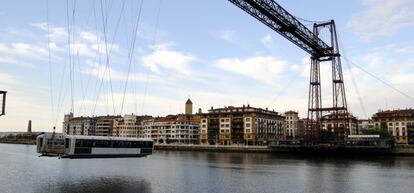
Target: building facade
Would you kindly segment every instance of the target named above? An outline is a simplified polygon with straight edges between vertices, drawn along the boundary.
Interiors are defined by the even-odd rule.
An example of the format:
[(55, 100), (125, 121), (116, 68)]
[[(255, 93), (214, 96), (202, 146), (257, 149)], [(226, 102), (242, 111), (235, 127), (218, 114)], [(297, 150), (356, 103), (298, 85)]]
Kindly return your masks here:
[[(340, 136), (344, 136), (345, 137), (349, 135), (357, 135), (358, 133), (358, 121), (354, 115), (348, 113), (347, 115), (341, 114), (342, 115), (338, 115), (339, 119), (339, 123), (338, 127), (348, 128), (348, 130), (345, 130), (343, 134), (340, 134)], [(329, 114), (324, 116), (321, 118), (321, 127), (322, 129), (330, 131), (334, 133), (337, 132), (333, 130), (334, 126), (334, 120), (333, 114)], [(347, 123), (349, 125), (343, 125), (343, 123)]]
[(365, 134), (365, 131), (374, 129), (374, 124), (372, 120), (373, 119), (359, 119), (358, 122), (358, 134), (363, 135), (361, 134)]
[(284, 127), (285, 121), (284, 117), (277, 112), (267, 110), (259, 108), (256, 108), (248, 106), (238, 107), (233, 107), (231, 106), (223, 108), (216, 108), (218, 109), (211, 108), (208, 113), (200, 114), (200, 143), (203, 144), (237, 145), (266, 145), (269, 141), (278, 140), (282, 140), (284, 137)]
[(294, 139), (299, 137), (299, 119), (298, 112), (294, 111), (288, 111), (284, 113), (285, 119), (285, 131), (286, 139)]
[(392, 110), (380, 111), (373, 115), (372, 119), (374, 124), (374, 128), (387, 130), (390, 135), (394, 137), (395, 143), (400, 144), (407, 144), (412, 143), (414, 135), (413, 131), (414, 117), (414, 109), (405, 109), (401, 110)]
[(199, 140), (199, 122), (195, 122), (192, 116), (180, 115), (170, 115), (166, 117), (157, 117), (149, 119), (142, 121), (141, 127), (143, 128), (142, 137), (148, 138), (152, 138), (155, 143), (162, 144), (197, 144)]

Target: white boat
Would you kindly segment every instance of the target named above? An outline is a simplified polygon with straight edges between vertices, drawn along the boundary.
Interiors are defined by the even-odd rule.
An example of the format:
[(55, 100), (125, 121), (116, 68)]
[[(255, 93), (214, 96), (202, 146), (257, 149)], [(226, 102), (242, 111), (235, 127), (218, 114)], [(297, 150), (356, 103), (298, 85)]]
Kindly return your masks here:
[(151, 155), (153, 150), (153, 139), (133, 138), (114, 137), (96, 136), (63, 135), (61, 134), (42, 134), (37, 137), (37, 152), (44, 156), (58, 156), (64, 158), (103, 158), (126, 157), (139, 157)]

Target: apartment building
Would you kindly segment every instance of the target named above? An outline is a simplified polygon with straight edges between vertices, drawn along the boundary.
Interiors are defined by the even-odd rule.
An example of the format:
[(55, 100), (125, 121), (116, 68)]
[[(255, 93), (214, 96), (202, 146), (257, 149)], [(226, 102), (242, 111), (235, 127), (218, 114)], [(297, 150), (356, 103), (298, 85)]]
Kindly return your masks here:
[(149, 119), (142, 121), (143, 134), (142, 137), (151, 138), (158, 144), (194, 144), (198, 143), (199, 135), (199, 122), (193, 121), (193, 116), (183, 115), (170, 115), (165, 117), (157, 117)]
[(386, 129), (389, 133), (394, 139), (396, 144), (409, 144), (414, 142), (414, 109), (404, 109), (402, 110), (387, 110), (381, 111), (381, 110), (373, 115), (372, 119), (375, 129)]
[(269, 143), (269, 141), (280, 140), (284, 139), (285, 132), (284, 131), (285, 118), (277, 112), (264, 109), (251, 107), (247, 105), (248, 106), (236, 107), (231, 106), (222, 108), (211, 108), (208, 113), (204, 113), (200, 114), (200, 143), (203, 144), (237, 145), (265, 145)]
[(298, 112), (294, 111), (288, 111), (284, 113), (285, 121), (285, 134), (286, 139), (294, 139), (299, 137), (299, 119)]
[(374, 128), (374, 124), (372, 120), (373, 119), (358, 119), (358, 134), (365, 134), (365, 131), (370, 130)]
[[(344, 136), (345, 137), (349, 135), (357, 135), (358, 133), (358, 121), (355, 116), (352, 116), (354, 115), (347, 113), (349, 114), (340, 114), (338, 115), (339, 121), (338, 127), (343, 128), (348, 128), (343, 134), (339, 134), (340, 136)], [(334, 132), (334, 133), (337, 131), (334, 131), (334, 123), (335, 125), (334, 118), (334, 114), (330, 114), (326, 115), (321, 118), (321, 125), (322, 129), (323, 129)], [(349, 125), (344, 125), (344, 123), (346, 123)]]

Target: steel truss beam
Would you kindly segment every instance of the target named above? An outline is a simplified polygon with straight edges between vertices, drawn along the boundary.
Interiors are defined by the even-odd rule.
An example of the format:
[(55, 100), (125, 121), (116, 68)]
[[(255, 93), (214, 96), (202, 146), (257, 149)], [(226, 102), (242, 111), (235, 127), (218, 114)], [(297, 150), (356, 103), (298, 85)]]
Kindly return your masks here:
[(305, 26), (292, 15), (274, 1), (272, 0), (228, 0), (237, 6), (266, 25), (286, 38), (310, 54), (314, 56), (325, 56), (331, 54), (332, 50), (326, 43), (316, 36)]

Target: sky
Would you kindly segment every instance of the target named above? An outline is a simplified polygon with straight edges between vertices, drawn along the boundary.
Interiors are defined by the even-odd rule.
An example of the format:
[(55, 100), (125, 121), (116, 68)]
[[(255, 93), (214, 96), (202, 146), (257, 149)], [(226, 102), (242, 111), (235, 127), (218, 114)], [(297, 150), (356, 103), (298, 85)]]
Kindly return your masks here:
[[(8, 91), (5, 116), (0, 116), (0, 131), (26, 131), (28, 119), (33, 121), (33, 131), (51, 131), (54, 125), (61, 131), (63, 114), (73, 111), (76, 116), (89, 116), (113, 114), (146, 114), (156, 116), (183, 113), (187, 97), (192, 99), (195, 112), (200, 108), (205, 112), (212, 107), (237, 106), (248, 105), (283, 112), (289, 110), (299, 111), (299, 117), (306, 117), (309, 77), (309, 55), (305, 52), (226, 0), (203, 1), (199, 0), (168, 1), (164, 0), (66, 0), (37, 0), (3, 1), (0, 10), (0, 89)], [(313, 21), (335, 20), (340, 43), (340, 49), (349, 111), (359, 118), (367, 118), (381, 109), (400, 109), (414, 107), (414, 37), (414, 0), (353, 0), (343, 1), (321, 0), (306, 1), (294, 0), (277, 0), (279, 4), (310, 28)], [(331, 105), (330, 67), (328, 63), (321, 63), (323, 106)], [(403, 92), (402, 94), (391, 88), (387, 84)]]

